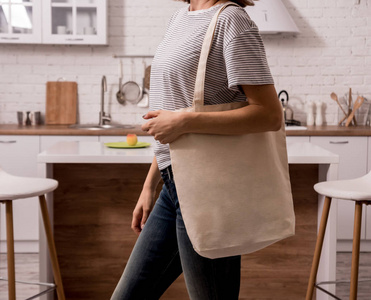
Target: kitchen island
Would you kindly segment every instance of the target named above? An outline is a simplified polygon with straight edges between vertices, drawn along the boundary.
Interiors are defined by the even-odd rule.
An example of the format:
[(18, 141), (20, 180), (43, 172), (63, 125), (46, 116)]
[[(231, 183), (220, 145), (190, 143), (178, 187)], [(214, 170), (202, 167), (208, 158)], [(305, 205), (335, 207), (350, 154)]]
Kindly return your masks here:
[[(153, 156), (153, 147), (138, 149), (111, 149), (98, 142), (60, 142), (38, 155), (39, 176), (54, 178), (59, 181), (59, 188), (52, 194), (47, 195), (50, 212), (54, 225), (54, 233), (67, 300), (80, 299), (100, 300), (109, 298), (121, 274), (137, 236), (130, 230), (131, 216)], [(288, 143), (288, 152), (296, 218), (296, 235), (257, 252), (243, 256), (240, 299), (304, 299), (315, 243), (318, 223), (323, 203), (323, 197), (318, 197), (312, 186), (319, 181), (337, 179), (338, 156), (310, 143)], [(334, 201), (329, 220), (318, 279), (322, 280), (335, 280), (336, 253), (336, 201)], [(44, 234), (40, 231), (40, 272), (42, 281), (52, 280), (51, 270), (48, 260)], [(165, 294), (162, 299), (189, 299), (181, 276)], [(325, 294), (317, 291), (317, 299), (330, 299)]]

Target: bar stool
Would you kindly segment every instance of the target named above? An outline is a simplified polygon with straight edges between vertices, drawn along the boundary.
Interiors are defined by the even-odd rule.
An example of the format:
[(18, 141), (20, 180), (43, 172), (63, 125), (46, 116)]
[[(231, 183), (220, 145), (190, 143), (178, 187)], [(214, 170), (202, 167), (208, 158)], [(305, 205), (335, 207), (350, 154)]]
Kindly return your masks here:
[[(308, 287), (307, 289), (306, 300), (312, 300), (313, 292), (315, 287), (319, 288), (315, 281), (317, 276), (318, 268), (323, 242), (327, 223), (332, 198), (336, 198), (355, 202), (355, 208), (352, 255), (350, 291), (350, 300), (357, 300), (359, 260), (360, 248), (361, 218), (362, 218), (362, 204), (368, 205), (371, 204), (371, 172), (362, 177), (354, 179), (323, 182), (316, 184), (314, 187), (317, 193), (325, 196), (325, 200), (320, 225), (315, 250)], [(328, 292), (325, 292), (334, 298), (339, 299), (334, 295)]]
[[(38, 196), (49, 250), (55, 283), (52, 287), (28, 299), (33, 299), (36, 297), (56, 289), (58, 298), (60, 300), (65, 300), (65, 297), (62, 282), (54, 241), (53, 235), (45, 198), (45, 194), (56, 189), (58, 185), (57, 181), (52, 179), (21, 177), (10, 175), (0, 168), (0, 203), (4, 203), (6, 207), (7, 256), (8, 276), (8, 300), (16, 300), (16, 289), (15, 270), (14, 247), (13, 218), (13, 210), (12, 201), (20, 199)], [(44, 284), (40, 284), (50, 286), (50, 284)]]

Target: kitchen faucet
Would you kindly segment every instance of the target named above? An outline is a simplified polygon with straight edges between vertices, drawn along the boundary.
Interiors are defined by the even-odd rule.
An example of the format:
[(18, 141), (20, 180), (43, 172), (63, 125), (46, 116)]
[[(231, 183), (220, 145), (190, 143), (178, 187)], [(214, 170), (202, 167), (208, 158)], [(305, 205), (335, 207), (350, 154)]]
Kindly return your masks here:
[(110, 115), (105, 113), (104, 110), (104, 94), (107, 90), (107, 85), (106, 76), (104, 76), (102, 77), (101, 86), (101, 106), (99, 116), (99, 125), (106, 125), (106, 122), (110, 122), (111, 120), (111, 119)]

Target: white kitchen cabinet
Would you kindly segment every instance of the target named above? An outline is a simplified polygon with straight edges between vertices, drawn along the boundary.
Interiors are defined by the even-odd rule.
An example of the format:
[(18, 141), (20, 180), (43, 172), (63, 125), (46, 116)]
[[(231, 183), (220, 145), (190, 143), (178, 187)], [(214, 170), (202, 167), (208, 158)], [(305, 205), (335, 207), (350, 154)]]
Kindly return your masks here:
[(107, 44), (107, 0), (43, 0), (43, 43), (50, 44)]
[[(37, 156), (39, 152), (39, 136), (14, 136), (0, 135), (0, 167), (5, 171), (13, 175), (35, 177), (37, 176)], [(38, 232), (39, 225), (38, 218), (38, 198), (34, 197), (13, 202), (14, 226), (15, 252), (38, 252), (38, 241), (39, 237)], [(5, 216), (5, 206), (1, 205), (1, 241), (4, 241), (6, 237)], [(2, 248), (1, 251), (4, 251), (5, 243), (1, 243)]]
[(286, 141), (287, 143), (304, 142), (308, 142), (310, 141), (310, 137), (308, 136), (286, 136)]
[(86, 141), (95, 142), (99, 141), (99, 137), (97, 136), (74, 136), (70, 135), (68, 136), (56, 135), (54, 136), (41, 136), (40, 139), (40, 152), (42, 152), (53, 145), (61, 141)]
[[(313, 135), (310, 139), (312, 143), (322, 147), (334, 153), (338, 154), (340, 158), (339, 167), (339, 179), (349, 179), (359, 177), (365, 175), (367, 171), (367, 137), (351, 137), (341, 136), (329, 137), (323, 136), (319, 137)], [(337, 236), (338, 240), (352, 240), (353, 234), (354, 212), (354, 202), (350, 201), (346, 201), (338, 200), (338, 221)], [(363, 212), (361, 238), (366, 239), (366, 214), (365, 210)]]
[(0, 0), (0, 43), (40, 43), (42, 42), (41, 3), (43, 1), (37, 0)]

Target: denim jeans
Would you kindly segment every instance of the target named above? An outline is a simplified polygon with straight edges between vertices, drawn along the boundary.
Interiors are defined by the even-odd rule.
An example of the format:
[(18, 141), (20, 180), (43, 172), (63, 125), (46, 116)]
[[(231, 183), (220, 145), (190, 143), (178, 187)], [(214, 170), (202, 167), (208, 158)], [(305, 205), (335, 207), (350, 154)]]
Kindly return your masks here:
[(213, 259), (205, 258), (195, 253), (186, 231), (179, 206), (176, 190), (171, 171), (171, 167), (160, 172), (164, 181), (164, 185), (157, 201), (134, 247), (122, 276), (110, 300), (145, 300), (159, 299), (175, 279), (183, 272), (188, 293), (191, 300), (237, 300), (240, 286), (240, 280), (241, 256)]

